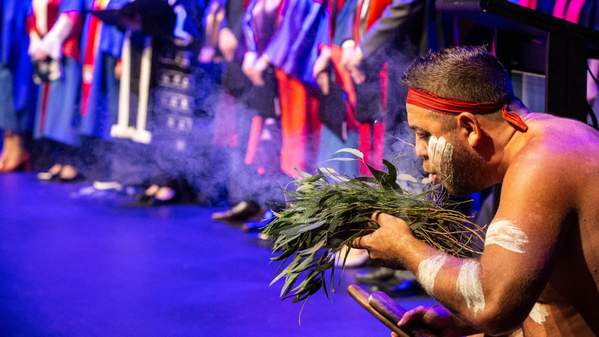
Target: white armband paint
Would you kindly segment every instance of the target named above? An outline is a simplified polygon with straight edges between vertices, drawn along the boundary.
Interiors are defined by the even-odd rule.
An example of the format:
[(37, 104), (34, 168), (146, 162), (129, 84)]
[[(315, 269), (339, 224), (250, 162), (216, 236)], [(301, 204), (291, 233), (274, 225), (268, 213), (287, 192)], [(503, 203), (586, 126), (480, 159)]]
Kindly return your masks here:
[(481, 311), (485, 308), (485, 300), (480, 277), (480, 266), (478, 262), (474, 261), (467, 261), (461, 266), (457, 280), (456, 288), (459, 294), (463, 297), (467, 307), (472, 310), (475, 314)]
[(433, 296), (436, 276), (440, 270), (446, 262), (448, 258), (444, 255), (436, 255), (423, 260), (419, 263), (418, 268), (418, 280), (424, 289), (429, 295)]
[(489, 245), (497, 245), (512, 252), (521, 254), (525, 252), (524, 247), (528, 242), (528, 237), (521, 229), (508, 220), (501, 219), (494, 221), (490, 224), (486, 234), (485, 243), (485, 247)]

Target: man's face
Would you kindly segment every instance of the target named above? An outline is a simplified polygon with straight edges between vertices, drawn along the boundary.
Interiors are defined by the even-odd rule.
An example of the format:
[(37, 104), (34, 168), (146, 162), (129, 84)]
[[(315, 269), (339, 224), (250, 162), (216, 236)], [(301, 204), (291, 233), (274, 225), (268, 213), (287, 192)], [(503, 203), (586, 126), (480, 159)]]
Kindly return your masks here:
[(452, 195), (463, 195), (480, 190), (485, 187), (483, 176), (486, 161), (469, 145), (462, 129), (453, 124), (455, 118), (451, 116), (441, 116), (435, 113), (413, 105), (407, 105), (408, 123), (415, 132), (416, 139), (415, 144), (416, 154), (423, 159), (423, 169), (430, 174), (434, 183), (441, 183)]

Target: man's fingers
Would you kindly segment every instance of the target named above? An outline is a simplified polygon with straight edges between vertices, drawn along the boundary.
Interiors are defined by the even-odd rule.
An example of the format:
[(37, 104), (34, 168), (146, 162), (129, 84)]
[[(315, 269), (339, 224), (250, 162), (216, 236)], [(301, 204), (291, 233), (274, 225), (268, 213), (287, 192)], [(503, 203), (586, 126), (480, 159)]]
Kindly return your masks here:
[(366, 78), (365, 74), (361, 71), (358, 69), (354, 67), (353, 69), (352, 67), (351, 75), (353, 79), (356, 84), (361, 84), (365, 82)]
[(389, 214), (380, 212), (374, 212), (372, 216), (372, 220), (378, 223), (381, 227), (386, 225), (389, 224), (393, 224), (399, 222), (403, 222), (403, 220)]
[(371, 219), (377, 223), (382, 226), (390, 221), (395, 221), (398, 219), (397, 218), (391, 215), (381, 212), (377, 211), (372, 214)]
[(366, 235), (357, 238), (353, 240), (352, 244), (352, 248), (361, 249), (367, 249), (371, 246), (369, 244), (371, 239), (371, 235)]
[(414, 330), (413, 333), (415, 337), (435, 337), (438, 335), (436, 335), (431, 332), (427, 330)]
[(322, 72), (318, 74), (316, 78), (317, 82), (318, 85), (324, 95), (328, 95), (330, 91), (329, 84), (329, 77), (327, 73)]
[(379, 217), (382, 213), (378, 211), (376, 211), (372, 214), (371, 218), (373, 221), (378, 223), (378, 221)]
[(421, 322), (427, 310), (424, 306), (419, 306), (405, 313), (397, 324), (398, 326), (403, 327), (408, 327), (416, 325)]

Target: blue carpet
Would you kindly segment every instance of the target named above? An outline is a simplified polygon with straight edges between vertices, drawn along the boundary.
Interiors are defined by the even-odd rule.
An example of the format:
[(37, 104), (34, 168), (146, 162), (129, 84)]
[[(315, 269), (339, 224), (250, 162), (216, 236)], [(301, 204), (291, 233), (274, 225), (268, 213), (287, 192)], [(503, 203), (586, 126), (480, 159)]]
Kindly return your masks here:
[[(281, 301), (278, 296), (280, 285), (268, 287), (277, 266), (268, 263), (271, 251), (253, 234), (245, 234), (235, 227), (210, 221), (210, 214), (215, 210), (191, 205), (155, 208), (133, 207), (124, 198), (89, 199), (72, 197), (83, 186), (37, 182), (32, 174), (0, 175), (0, 336), (186, 336), (231, 337), (237, 336), (278, 337), (389, 336), (388, 330), (356, 304), (343, 290), (352, 274), (346, 274), (339, 291), (329, 300), (318, 294), (306, 304), (302, 316), (302, 324), (298, 325), (299, 305)], [(432, 302), (427, 297), (417, 297), (399, 301), (407, 308)]]

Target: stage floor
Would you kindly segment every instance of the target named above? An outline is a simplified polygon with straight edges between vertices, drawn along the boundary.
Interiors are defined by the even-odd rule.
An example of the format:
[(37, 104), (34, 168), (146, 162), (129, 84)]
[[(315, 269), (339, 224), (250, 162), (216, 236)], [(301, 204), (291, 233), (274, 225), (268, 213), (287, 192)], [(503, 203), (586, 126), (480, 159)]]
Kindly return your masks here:
[[(253, 234), (245, 234), (236, 227), (211, 221), (210, 214), (215, 210), (192, 205), (155, 208), (133, 207), (123, 198), (84, 198), (75, 196), (82, 184), (69, 185), (37, 182), (32, 174), (0, 175), (0, 336), (187, 336), (230, 337), (237, 336), (278, 337), (389, 336), (388, 330), (356, 304), (343, 290), (355, 271), (346, 272), (339, 291), (329, 300), (318, 294), (306, 304), (298, 326), (299, 305), (281, 301), (278, 296), (280, 285), (268, 287), (277, 266), (269, 263), (270, 249)], [(398, 301), (407, 308), (432, 302), (427, 297), (414, 297)]]

